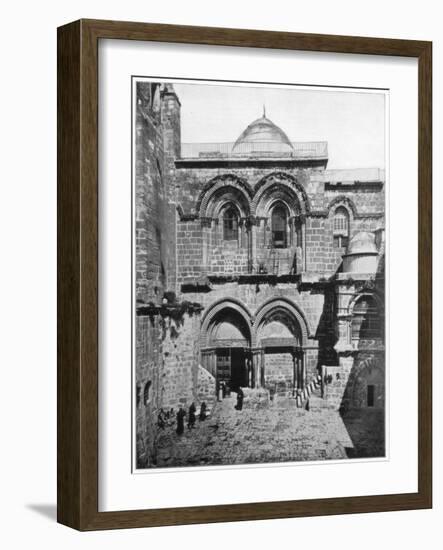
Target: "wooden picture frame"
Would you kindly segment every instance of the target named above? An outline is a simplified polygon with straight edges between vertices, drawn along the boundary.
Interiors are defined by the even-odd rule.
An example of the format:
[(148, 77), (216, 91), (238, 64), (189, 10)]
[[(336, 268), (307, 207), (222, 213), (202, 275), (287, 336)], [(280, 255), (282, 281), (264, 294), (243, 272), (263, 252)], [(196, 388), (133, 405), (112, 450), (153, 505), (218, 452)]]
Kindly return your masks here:
[[(265, 519), (428, 508), (432, 507), (432, 375), (431, 368), (432, 346), (432, 224), (431, 217), (432, 195), (432, 46), (431, 42), (358, 37), (322, 35), (92, 20), (80, 20), (58, 28), (58, 522), (80, 530), (90, 530)], [(418, 445), (418, 493), (320, 499), (110, 512), (98, 512), (98, 188), (98, 43), (100, 39), (131, 40), (328, 52), (412, 57), (418, 59), (419, 117), (418, 213), (419, 217), (419, 351), (418, 404), (419, 408)]]

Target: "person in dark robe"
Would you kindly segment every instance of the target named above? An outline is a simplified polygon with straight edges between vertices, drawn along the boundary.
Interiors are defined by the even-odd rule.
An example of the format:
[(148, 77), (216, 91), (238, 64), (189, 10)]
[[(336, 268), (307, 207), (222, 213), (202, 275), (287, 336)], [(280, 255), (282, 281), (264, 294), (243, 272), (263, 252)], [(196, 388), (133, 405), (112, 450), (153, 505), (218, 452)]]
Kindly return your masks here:
[(207, 406), (205, 402), (202, 402), (200, 408), (199, 419), (200, 421), (204, 421), (206, 419), (207, 413)]
[(189, 408), (188, 421), (188, 429), (190, 429), (195, 428), (196, 416), (196, 407), (194, 403), (194, 401)]
[(183, 434), (184, 430), (184, 420), (186, 416), (186, 413), (184, 409), (180, 406), (176, 416), (177, 421), (177, 425), (176, 432), (179, 435)]
[(225, 383), (222, 381), (220, 381), (218, 385), (218, 391), (217, 393), (218, 401), (222, 401), (223, 397), (224, 399), (225, 391)]
[(167, 425), (170, 426), (174, 425), (174, 424), (176, 420), (176, 415), (174, 409), (175, 408), (172, 408), (168, 410), (167, 415)]
[(159, 414), (158, 412), (157, 424), (159, 429), (163, 429), (164, 431), (166, 424), (166, 418), (163, 409), (160, 409)]
[(243, 391), (240, 386), (237, 391), (237, 403), (235, 407), (238, 411), (242, 410), (243, 404), (244, 395)]

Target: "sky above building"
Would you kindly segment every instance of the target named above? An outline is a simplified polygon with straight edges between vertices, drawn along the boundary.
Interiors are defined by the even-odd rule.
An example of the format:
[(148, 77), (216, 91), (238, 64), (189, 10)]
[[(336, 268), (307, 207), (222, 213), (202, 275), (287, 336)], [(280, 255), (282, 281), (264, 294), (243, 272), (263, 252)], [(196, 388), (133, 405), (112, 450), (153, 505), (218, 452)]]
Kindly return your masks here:
[(328, 169), (374, 167), (385, 168), (385, 105), (386, 97), (383, 92), (375, 92), (310, 88), (234, 85), (173, 83), (182, 106), (181, 116), (182, 142), (234, 142), (251, 122), (262, 116), (264, 105), (267, 117), (285, 132), (291, 141), (327, 141), (329, 150)]

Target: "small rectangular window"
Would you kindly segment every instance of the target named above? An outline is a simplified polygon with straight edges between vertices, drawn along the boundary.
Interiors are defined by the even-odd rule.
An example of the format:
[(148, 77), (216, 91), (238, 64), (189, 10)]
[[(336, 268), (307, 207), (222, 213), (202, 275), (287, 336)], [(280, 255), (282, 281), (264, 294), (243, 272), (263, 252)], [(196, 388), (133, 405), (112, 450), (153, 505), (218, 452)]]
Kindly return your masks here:
[(370, 407), (374, 407), (375, 397), (375, 386), (373, 385), (368, 385), (367, 388), (367, 406)]

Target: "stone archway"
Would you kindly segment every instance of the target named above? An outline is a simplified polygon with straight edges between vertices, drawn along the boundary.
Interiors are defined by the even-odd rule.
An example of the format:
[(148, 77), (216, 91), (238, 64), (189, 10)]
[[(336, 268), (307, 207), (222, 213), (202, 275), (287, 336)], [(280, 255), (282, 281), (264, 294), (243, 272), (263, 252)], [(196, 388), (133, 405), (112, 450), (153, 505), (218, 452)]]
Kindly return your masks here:
[(257, 313), (254, 325), (254, 330), (256, 343), (255, 356), (258, 360), (259, 378), (262, 386), (266, 387), (273, 394), (286, 397), (295, 397), (304, 389), (306, 378), (303, 345), (307, 342), (308, 332), (306, 323), (301, 313), (292, 303), (285, 299), (273, 299), (263, 305)]
[(203, 319), (201, 331), (201, 337), (202, 365), (216, 378), (216, 389), (222, 384), (235, 391), (240, 387), (254, 386), (254, 380), (251, 365), (250, 355), (252, 336), (250, 315), (247, 309), (239, 302), (231, 300), (223, 300), (212, 306)]

